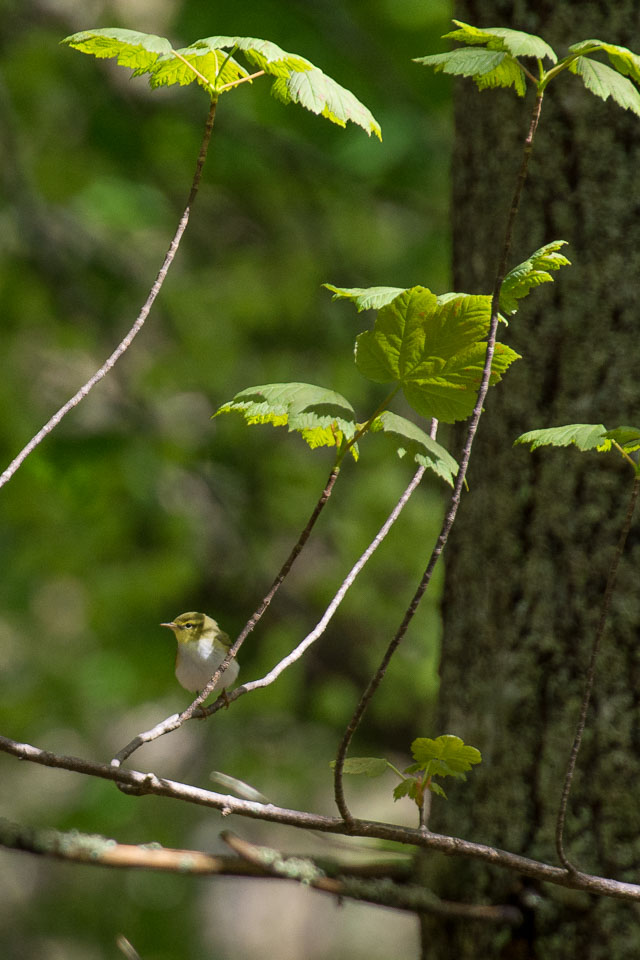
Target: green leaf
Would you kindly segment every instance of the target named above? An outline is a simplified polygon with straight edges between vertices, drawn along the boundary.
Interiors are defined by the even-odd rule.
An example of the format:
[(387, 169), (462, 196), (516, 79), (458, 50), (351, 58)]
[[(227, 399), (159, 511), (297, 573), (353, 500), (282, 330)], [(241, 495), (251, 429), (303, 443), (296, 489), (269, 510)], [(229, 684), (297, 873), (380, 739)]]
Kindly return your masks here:
[(601, 424), (571, 424), (558, 427), (528, 431), (517, 438), (513, 444), (530, 445), (531, 452), (541, 446), (548, 445), (564, 447), (574, 444), (582, 451), (594, 450), (606, 451), (611, 449), (611, 440), (606, 438), (606, 427)]
[(314, 67), (302, 72), (291, 72), (288, 77), (277, 77), (270, 90), (275, 98), (286, 104), (291, 102), (299, 104), (315, 114), (320, 114), (334, 123), (345, 127), (348, 120), (360, 126), (370, 136), (372, 132), (381, 140), (381, 128), (371, 113), (351, 92), (323, 73), (320, 69)]
[(168, 40), (159, 36), (119, 28), (97, 28), (92, 30), (82, 31), (67, 37), (60, 42), (82, 52), (93, 55), (98, 58), (117, 58), (117, 64), (133, 69), (138, 74), (148, 71), (161, 55), (170, 54), (172, 49)]
[(640, 117), (640, 94), (629, 80), (614, 69), (598, 61), (581, 56), (569, 63), (569, 70), (581, 78), (586, 88), (596, 95), (606, 101), (609, 96), (624, 109), (629, 109)]
[(525, 96), (526, 90), (525, 77), (517, 62), (511, 58), (505, 57), (501, 64), (493, 70), (482, 75), (473, 78), (479, 90), (500, 87), (508, 88), (513, 86), (519, 96)]
[(370, 309), (378, 310), (392, 301), (407, 288), (387, 287), (382, 286), (365, 288), (341, 288), (328, 283), (323, 283), (325, 288), (333, 292), (332, 300), (347, 299), (353, 302), (358, 312)]
[[(278, 383), (246, 388), (220, 407), (213, 416), (238, 411), (248, 424), (269, 423), (275, 426), (287, 426), (289, 432), (298, 431), (312, 449), (321, 446), (341, 446), (343, 442), (351, 440), (357, 430), (355, 412), (346, 399), (336, 392), (307, 383)], [(358, 457), (357, 446), (350, 447), (354, 460)]]
[[(372, 778), (382, 775), (389, 767), (388, 761), (383, 758), (356, 757), (352, 758), (347, 758), (344, 762), (343, 771), (345, 774), (358, 775), (363, 775)], [(330, 767), (335, 769), (335, 761), (331, 761)]]
[(499, 27), (479, 28), (454, 19), (453, 22), (460, 28), (443, 35), (443, 38), (454, 39), (469, 45), (486, 45), (488, 49), (508, 51), (513, 57), (528, 56), (538, 59), (550, 58), (553, 63), (557, 63), (557, 57), (554, 51), (541, 37), (516, 30)]
[[(373, 330), (360, 334), (356, 341), (356, 363), (361, 373), (367, 378), (380, 383), (397, 382), (402, 388), (408, 402), (420, 415), (450, 422), (467, 418), (473, 410), (481, 380), (486, 353), (485, 338), (489, 330), (491, 311), (491, 297), (461, 295), (442, 303), (425, 287), (414, 287), (404, 292), (379, 311)], [(508, 367), (519, 355), (503, 344), (497, 342), (492, 365), (491, 384), (497, 383)]]
[(473, 48), (458, 48), (448, 52), (418, 58), (414, 58), (414, 62), (434, 67), (435, 72), (443, 72), (450, 75), (473, 76), (481, 76), (497, 68), (503, 61), (505, 57), (504, 52)]
[(563, 255), (558, 252), (561, 247), (566, 245), (567, 241), (559, 240), (547, 244), (534, 252), (528, 259), (511, 270), (504, 279), (500, 293), (500, 307), (505, 313), (514, 314), (518, 308), (518, 300), (527, 296), (532, 288), (553, 280), (549, 270), (554, 271), (565, 265), (570, 265), (570, 261)]
[(447, 53), (438, 54), (416, 59), (418, 63), (434, 67), (435, 72), (442, 72), (453, 75), (471, 76), (480, 90), (493, 87), (507, 87), (514, 86), (519, 96), (523, 96), (526, 90), (524, 75), (517, 62), (504, 52), (473, 48), (460, 48)]
[[(443, 735), (434, 739), (426, 738), (416, 738), (410, 747), (417, 765), (426, 770), (427, 775), (452, 776), (458, 776), (471, 769), (472, 765), (480, 763), (482, 759), (480, 751), (473, 747), (465, 744), (461, 738), (451, 735)], [(441, 767), (445, 772), (441, 772), (433, 767)]]
[(573, 53), (579, 53), (585, 56), (598, 51), (605, 51), (614, 69), (619, 73), (630, 77), (635, 83), (640, 84), (640, 56), (625, 47), (607, 43), (596, 39), (589, 39), (572, 45), (568, 49)]
[(452, 486), (454, 478), (458, 471), (458, 464), (445, 448), (432, 439), (414, 423), (389, 411), (385, 411), (373, 421), (370, 428), (372, 432), (382, 431), (391, 441), (395, 446), (397, 454), (401, 458), (407, 454), (417, 463), (430, 469)]
[[(431, 66), (436, 70), (455, 75), (471, 76), (480, 90), (496, 87), (514, 87), (519, 96), (523, 96), (526, 90), (524, 73), (516, 57), (525, 56), (534, 57), (539, 60), (549, 58), (554, 63), (558, 60), (552, 48), (541, 37), (506, 28), (492, 28), (482, 29), (454, 20), (459, 29), (447, 33), (443, 37), (460, 41), (467, 46), (446, 53), (417, 58), (416, 62)], [(481, 46), (487, 49), (477, 49)]]
[(214, 96), (233, 88), (238, 81), (250, 76), (226, 51), (239, 49), (250, 64), (274, 78), (272, 93), (284, 103), (297, 103), (343, 127), (349, 120), (381, 139), (381, 127), (367, 108), (348, 90), (341, 86), (303, 57), (288, 53), (273, 43), (258, 38), (215, 36), (198, 40), (189, 46), (176, 51), (165, 38), (116, 28), (101, 28), (74, 34), (61, 42), (96, 57), (116, 57), (119, 64), (133, 68), (135, 77), (148, 72), (151, 88), (176, 84), (185, 85), (196, 81)]
[(603, 437), (614, 441), (628, 453), (631, 453), (640, 449), (640, 428), (629, 426), (620, 426), (605, 433)]
[(247, 71), (242, 67), (222, 49), (216, 50), (199, 49), (192, 45), (162, 57), (149, 69), (149, 83), (152, 89), (177, 84), (184, 86), (196, 82), (210, 93), (219, 92), (221, 87), (227, 84), (234, 84), (240, 79), (248, 76)]
[(117, 64), (134, 69), (134, 77), (149, 73), (149, 83), (152, 88), (176, 84), (187, 85), (196, 81), (210, 93), (221, 85), (234, 82), (249, 74), (222, 49), (200, 48), (197, 44), (175, 51), (167, 39), (153, 35), (115, 28), (101, 28), (74, 34), (61, 42), (76, 49), (100, 57), (117, 58)]
[(417, 801), (417, 785), (415, 780), (411, 779), (406, 779), (397, 784), (393, 791), (394, 802), (406, 796), (409, 797), (415, 801)]
[(582, 451), (608, 452), (615, 449), (620, 454), (620, 447), (627, 462), (629, 458), (633, 461), (632, 465), (636, 473), (640, 473), (640, 464), (636, 453), (640, 448), (640, 428), (622, 425), (608, 431), (602, 424), (571, 424), (560, 427), (530, 431), (517, 438), (514, 444), (530, 445), (531, 451), (543, 445), (566, 446), (574, 444)]
[(442, 787), (437, 781), (431, 780), (428, 786), (429, 790), (436, 795), (441, 797), (448, 800), (446, 793)]
[(277, 77), (287, 77), (291, 72), (305, 71), (313, 69), (313, 65), (303, 57), (288, 53), (274, 43), (257, 38), (241, 37), (215, 36), (198, 40), (191, 45), (191, 49), (200, 48), (209, 50), (228, 49), (236, 48), (242, 51), (249, 63), (268, 74)]

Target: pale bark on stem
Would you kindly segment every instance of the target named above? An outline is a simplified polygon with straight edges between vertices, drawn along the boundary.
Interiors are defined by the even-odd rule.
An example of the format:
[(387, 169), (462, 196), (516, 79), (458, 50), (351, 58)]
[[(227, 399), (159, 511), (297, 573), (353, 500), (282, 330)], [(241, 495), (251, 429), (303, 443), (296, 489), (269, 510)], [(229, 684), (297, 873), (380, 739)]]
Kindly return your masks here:
[(54, 430), (64, 417), (84, 399), (89, 393), (111, 370), (126, 351), (142, 328), (161, 289), (169, 269), (174, 259), (190, 217), (191, 210), (197, 194), (213, 128), (217, 100), (212, 100), (208, 116), (192, 183), (186, 206), (159, 272), (146, 300), (133, 325), (106, 361), (92, 376), (47, 422), (32, 438), (13, 460), (0, 476), (0, 489), (12, 478), (24, 461), (49, 434)]

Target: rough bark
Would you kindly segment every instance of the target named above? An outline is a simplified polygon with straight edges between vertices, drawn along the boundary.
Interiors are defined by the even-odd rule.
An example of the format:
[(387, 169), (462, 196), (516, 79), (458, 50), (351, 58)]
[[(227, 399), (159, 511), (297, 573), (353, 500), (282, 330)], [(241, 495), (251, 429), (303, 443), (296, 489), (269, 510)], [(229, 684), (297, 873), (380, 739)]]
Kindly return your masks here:
[[(625, 510), (633, 475), (615, 458), (550, 449), (531, 454), (511, 443), (524, 430), (573, 422), (636, 423), (640, 422), (639, 354), (640, 296), (640, 120), (609, 101), (604, 103), (586, 91), (577, 77), (566, 73), (551, 85), (546, 96), (512, 254), (512, 266), (549, 240), (567, 239), (572, 266), (555, 275), (557, 281), (533, 293), (501, 337), (524, 356), (490, 394), (474, 449), (467, 493), (447, 549), (439, 732), (454, 732), (483, 751), (483, 764), (449, 794), (449, 802), (435, 801), (431, 827), (556, 863), (554, 839), (555, 820), (608, 566)], [(637, 520), (630, 536), (599, 661), (594, 693), (571, 796), (565, 837), (568, 855), (581, 868), (621, 880), (640, 881), (640, 597), (639, 580), (640, 542)], [(423, 922), (424, 954), (434, 960), (490, 957), (629, 958), (640, 955), (638, 907), (543, 887), (475, 863), (433, 860), (429, 877), (442, 897), (479, 902), (518, 902), (527, 918), (520, 930), (499, 933), (481, 925)], [(454, 290), (490, 292), (530, 108), (509, 91), (478, 92), (468, 79), (456, 84), (454, 177)], [(504, 25), (542, 35), (562, 56), (570, 43), (594, 37), (640, 50), (640, 6), (630, 1), (510, 2), (457, 2), (455, 18), (481, 26)]]

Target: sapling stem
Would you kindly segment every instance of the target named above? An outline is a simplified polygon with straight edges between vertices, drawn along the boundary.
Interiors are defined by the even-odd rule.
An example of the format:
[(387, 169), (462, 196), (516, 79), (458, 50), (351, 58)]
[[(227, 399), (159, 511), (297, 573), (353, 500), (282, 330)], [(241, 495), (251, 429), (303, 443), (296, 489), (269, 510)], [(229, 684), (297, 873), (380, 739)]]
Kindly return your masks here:
[(368, 419), (356, 432), (340, 452), (337, 461), (338, 465), (343, 459), (346, 454), (370, 428), (372, 423), (381, 413), (385, 411), (400, 388), (398, 385), (390, 391), (388, 395), (382, 400)]
[(543, 93), (539, 92), (536, 98), (527, 135), (524, 142), (521, 163), (507, 220), (504, 239), (492, 295), (492, 310), (485, 362), (478, 397), (468, 426), (460, 464), (449, 506), (439, 535), (422, 578), (397, 631), (390, 643), (375, 674), (369, 682), (348, 724), (338, 748), (334, 770), (334, 794), (336, 803), (343, 819), (349, 823), (353, 820), (345, 799), (343, 781), (344, 762), (350, 743), (369, 704), (385, 674), (393, 654), (403, 639), (430, 581), (437, 562), (444, 549), (457, 514), (471, 452), (489, 385), (499, 319), (500, 293), (506, 272), (512, 241), (513, 229), (527, 175), (529, 161), (542, 107)]

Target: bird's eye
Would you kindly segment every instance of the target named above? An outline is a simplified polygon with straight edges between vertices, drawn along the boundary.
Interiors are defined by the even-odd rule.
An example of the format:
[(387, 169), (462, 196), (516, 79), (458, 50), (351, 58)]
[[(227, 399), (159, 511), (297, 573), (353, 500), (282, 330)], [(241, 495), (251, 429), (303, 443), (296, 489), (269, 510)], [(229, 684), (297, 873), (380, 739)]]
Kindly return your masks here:
[(191, 629), (194, 627), (194, 623), (192, 622), (188, 622), (183, 625), (183, 627), (186, 629)]

